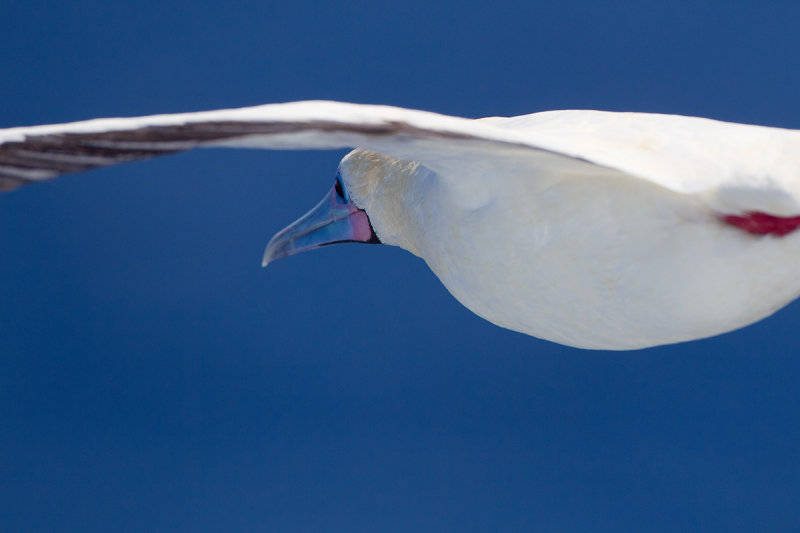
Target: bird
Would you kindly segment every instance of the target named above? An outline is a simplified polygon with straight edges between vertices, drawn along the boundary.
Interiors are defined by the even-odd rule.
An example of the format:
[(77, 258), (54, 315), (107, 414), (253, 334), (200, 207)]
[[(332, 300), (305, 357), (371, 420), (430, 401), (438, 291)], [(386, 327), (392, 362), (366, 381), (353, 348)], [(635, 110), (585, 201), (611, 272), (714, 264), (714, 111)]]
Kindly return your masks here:
[(464, 306), (493, 324), (546, 340), (583, 349), (632, 350), (710, 337), (740, 328), (767, 317), (800, 295), (800, 131), (678, 115), (584, 110), (545, 111), (514, 117), (463, 118), (397, 107), (324, 101), (301, 101), (222, 110), (94, 120), (0, 130), (0, 192), (67, 174), (204, 147), (275, 149), (353, 149), (338, 164), (333, 187), (310, 212), (274, 236), (264, 251), (263, 263), (342, 241), (398, 246), (423, 259), (447, 289)]

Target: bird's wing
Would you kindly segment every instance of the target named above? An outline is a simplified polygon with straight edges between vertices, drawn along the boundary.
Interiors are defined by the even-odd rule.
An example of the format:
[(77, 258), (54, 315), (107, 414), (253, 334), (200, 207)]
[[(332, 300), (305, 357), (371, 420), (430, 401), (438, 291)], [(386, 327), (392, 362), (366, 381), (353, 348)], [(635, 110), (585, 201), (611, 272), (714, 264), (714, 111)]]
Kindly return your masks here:
[(505, 119), (473, 120), (393, 107), (316, 101), (266, 105), (239, 109), (128, 118), (99, 119), (73, 123), (0, 130), (0, 191), (65, 174), (202, 147), (224, 146), (275, 149), (324, 149), (360, 147), (419, 162), (435, 170), (453, 173), (485, 166), (485, 176), (498, 164), (542, 170), (550, 168), (585, 171), (597, 165), (652, 182), (679, 193), (711, 195), (710, 202), (727, 202), (730, 209), (762, 211), (786, 214), (800, 214), (800, 132), (727, 123), (689, 117), (588, 111), (555, 111)]
[(309, 101), (203, 112), (89, 120), (80, 122), (0, 130), (0, 190), (10, 190), (26, 184), (50, 179), (65, 174), (184, 151), (198, 147), (236, 147), (274, 149), (329, 149), (355, 147), (370, 149), (432, 165), (479, 146), (520, 148), (524, 146), (524, 135), (466, 119), (392, 107), (316, 101)]
[(724, 212), (762, 211), (780, 216), (800, 216), (800, 131), (787, 129), (740, 124), (688, 116), (639, 113), (625, 113), (579, 110), (545, 112), (510, 118), (489, 118), (482, 121), (500, 128), (530, 134), (529, 140), (553, 152), (574, 157), (617, 170), (628, 176), (641, 178), (678, 193), (698, 195), (713, 207)]

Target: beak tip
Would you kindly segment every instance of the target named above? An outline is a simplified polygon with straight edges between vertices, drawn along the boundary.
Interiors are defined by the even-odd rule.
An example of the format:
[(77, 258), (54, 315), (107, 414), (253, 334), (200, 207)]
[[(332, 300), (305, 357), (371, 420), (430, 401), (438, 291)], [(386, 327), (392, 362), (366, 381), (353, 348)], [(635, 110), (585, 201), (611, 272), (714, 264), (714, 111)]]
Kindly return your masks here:
[(265, 267), (273, 261), (276, 257), (275, 251), (275, 247), (271, 246), (272, 242), (266, 247), (263, 255), (261, 263), (262, 268)]

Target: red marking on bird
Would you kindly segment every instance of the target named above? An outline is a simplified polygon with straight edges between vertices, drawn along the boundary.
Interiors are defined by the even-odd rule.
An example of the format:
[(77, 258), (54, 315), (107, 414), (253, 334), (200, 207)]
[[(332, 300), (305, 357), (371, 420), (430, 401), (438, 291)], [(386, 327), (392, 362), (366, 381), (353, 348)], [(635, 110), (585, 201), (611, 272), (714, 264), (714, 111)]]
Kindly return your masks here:
[(763, 235), (773, 235), (782, 236), (790, 233), (796, 230), (800, 225), (800, 216), (792, 217), (779, 217), (760, 212), (750, 212), (743, 216), (729, 215), (724, 216), (723, 220), (727, 223), (752, 234)]

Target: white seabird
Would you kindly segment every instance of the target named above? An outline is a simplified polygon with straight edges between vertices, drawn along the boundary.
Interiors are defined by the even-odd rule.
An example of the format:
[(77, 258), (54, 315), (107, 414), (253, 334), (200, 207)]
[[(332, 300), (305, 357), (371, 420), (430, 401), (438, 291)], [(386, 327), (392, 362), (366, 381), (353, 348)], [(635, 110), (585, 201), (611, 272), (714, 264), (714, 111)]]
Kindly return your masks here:
[(219, 111), (111, 119), (0, 130), (0, 191), (70, 173), (200, 147), (238, 147), (276, 149), (358, 148), (342, 159), (334, 188), (311, 213), (275, 236), (266, 249), (264, 262), (325, 244), (344, 241), (377, 242), (399, 246), (424, 259), (451, 293), (472, 311), (498, 325), (566, 345), (597, 349), (633, 349), (713, 336), (761, 320), (800, 295), (800, 231), (800, 131), (729, 123), (683, 116), (589, 111), (555, 111), (510, 118), (465, 119), (392, 107), (325, 102), (298, 102)]

